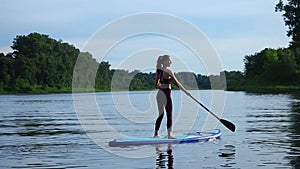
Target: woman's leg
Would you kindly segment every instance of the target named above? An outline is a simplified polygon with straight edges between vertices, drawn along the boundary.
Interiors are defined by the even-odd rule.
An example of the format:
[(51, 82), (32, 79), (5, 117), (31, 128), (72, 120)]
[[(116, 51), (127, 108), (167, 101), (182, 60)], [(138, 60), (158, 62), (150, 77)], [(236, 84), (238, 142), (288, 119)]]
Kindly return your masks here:
[(160, 128), (161, 123), (164, 115), (164, 109), (166, 101), (166, 97), (164, 92), (161, 90), (159, 90), (156, 97), (158, 109), (159, 114), (155, 124), (155, 130), (154, 137), (159, 137), (159, 133), (158, 132)]
[(170, 90), (166, 90), (165, 94), (167, 98), (166, 97), (167, 101), (166, 106), (165, 106), (167, 118), (167, 126), (168, 134), (168, 138), (171, 138), (169, 139), (176, 138), (172, 136), (172, 113), (173, 109), (172, 102), (171, 94), (171, 90), (169, 89)]

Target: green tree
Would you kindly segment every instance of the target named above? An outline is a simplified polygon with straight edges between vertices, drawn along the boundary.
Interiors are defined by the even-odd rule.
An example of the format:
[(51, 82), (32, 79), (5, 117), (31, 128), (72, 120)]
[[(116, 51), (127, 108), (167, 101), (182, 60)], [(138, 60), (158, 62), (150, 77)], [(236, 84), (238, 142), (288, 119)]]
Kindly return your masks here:
[(95, 87), (97, 71), (99, 64), (92, 56), (90, 53), (86, 52), (81, 52), (78, 58), (76, 63), (76, 67), (74, 67), (73, 82), (73, 86), (74, 88), (85, 89), (94, 89)]
[[(67, 44), (69, 43), (64, 43), (60, 40), (58, 41), (48, 37), (50, 36), (37, 33), (31, 33), (28, 35), (22, 35), (14, 37), (12, 48), (14, 51), (6, 56), (3, 54), (0, 55), (1, 60), (0, 61), (1, 68), (0, 75), (1, 82), (0, 87), (2, 91), (11, 92), (21, 91), (24, 92), (28, 89), (33, 90), (37, 88), (45, 89), (49, 87), (54, 88), (70, 88), (72, 84), (73, 72), (76, 61), (80, 53), (79, 49), (77, 49), (72, 45)], [(98, 63), (87, 54), (85, 60), (88, 60), (91, 65), (95, 65)]]
[(14, 67), (15, 69), (15, 76), (18, 78), (23, 79), (26, 84), (34, 85), (36, 82), (35, 76), (37, 71), (36, 65), (34, 59), (30, 58), (28, 58), (20, 54), (17, 58), (16, 58)]
[(98, 89), (105, 90), (109, 90), (110, 88), (111, 81), (110, 70), (110, 66), (109, 62), (101, 62), (99, 65), (96, 78), (96, 88)]
[(244, 84), (245, 80), (244, 75), (242, 72), (238, 71), (224, 71), (225, 77), (226, 77), (226, 81), (227, 89), (232, 90), (240, 90)]
[(275, 10), (277, 12), (284, 12), (282, 16), (283, 16), (286, 26), (288, 26), (288, 28), (287, 35), (292, 38), (292, 40), (291, 44), (294, 45), (300, 45), (300, 1), (298, 0), (287, 0), (287, 4), (284, 4), (282, 0), (279, 0), (278, 4), (276, 5)]
[(279, 62), (279, 66), (278, 67), (274, 69), (278, 78), (277, 80), (281, 83), (286, 84), (295, 84), (297, 80), (297, 66), (294, 53), (293, 52), (291, 49), (287, 48), (288, 49), (279, 49), (277, 53), (278, 53)]
[(129, 76), (129, 72), (126, 70), (112, 70), (112, 74), (111, 89), (114, 90), (128, 90), (130, 86), (131, 80), (132, 82), (133, 77)]
[(10, 89), (12, 82), (12, 78), (13, 80), (15, 76), (14, 65), (14, 60), (11, 54), (4, 55), (3, 53), (0, 53), (0, 90), (3, 94), (4, 91), (10, 90)]
[(208, 76), (204, 75), (198, 74), (196, 78), (197, 80), (198, 89), (199, 88), (203, 89), (207, 89), (211, 88), (210, 80)]
[(295, 84), (298, 80), (298, 74), (297, 57), (295, 52), (291, 48), (281, 49), (276, 49), (278, 50), (266, 48), (260, 52), (253, 55), (249, 55), (245, 57), (244, 62), (245, 60), (245, 69), (246, 79), (249, 81), (256, 82), (262, 84)]
[(260, 57), (261, 56), (260, 53), (256, 53), (254, 54), (245, 56), (244, 60), (245, 66), (245, 74), (247, 79), (253, 79), (253, 78), (258, 76), (259, 75), (263, 72), (263, 68), (264, 58)]
[(132, 79), (130, 85), (130, 90), (145, 90), (154, 89), (155, 79), (155, 74), (151, 73), (143, 73), (138, 70), (136, 70), (131, 72), (130, 71), (129, 75)]
[(189, 89), (197, 89), (198, 87), (197, 78), (196, 80), (196, 75), (194, 73), (190, 72), (180, 72), (176, 73), (177, 80), (178, 79), (183, 85), (184, 86)]
[(294, 53), (296, 65), (296, 72), (297, 76), (296, 78), (298, 83), (300, 83), (300, 46), (297, 46), (292, 49)]
[(54, 51), (53, 49), (54, 45), (53, 44), (57, 42), (53, 39), (52, 39), (48, 37), (50, 36), (37, 33), (30, 33), (29, 35), (15, 36), (17, 37), (13, 40), (13, 44), (11, 47), (14, 51), (13, 53), (15, 57), (18, 57), (20, 54), (29, 58), (35, 58), (41, 55), (47, 55), (49, 56)]
[(280, 68), (279, 61), (277, 53), (277, 50), (268, 48), (267, 48), (260, 52), (259, 57), (261, 58), (262, 62), (262, 71), (258, 75), (262, 81), (278, 81), (279, 76), (279, 72), (283, 70), (281, 69), (285, 67)]

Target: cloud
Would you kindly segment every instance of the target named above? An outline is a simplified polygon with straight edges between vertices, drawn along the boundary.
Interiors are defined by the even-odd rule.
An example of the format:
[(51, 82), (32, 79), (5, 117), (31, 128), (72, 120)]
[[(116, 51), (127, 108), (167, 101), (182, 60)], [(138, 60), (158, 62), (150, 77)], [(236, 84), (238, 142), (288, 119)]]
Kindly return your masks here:
[(216, 49), (218, 54), (220, 57), (221, 63), (225, 66), (226, 70), (239, 70), (243, 71), (244, 69), (244, 64), (243, 60), (246, 55), (250, 55), (260, 51), (264, 49), (265, 48), (275, 48), (286, 47), (287, 43), (289, 40), (289, 38), (285, 37), (267, 36), (269, 35), (265, 36), (244, 36), (240, 37), (212, 39), (212, 42)]
[(12, 52), (12, 51), (11, 47), (7, 46), (3, 46), (1, 47), (0, 48), (0, 53), (2, 53), (7, 54)]
[[(156, 0), (150, 1), (144, 1), (136, 0), (124, 1), (112, 0), (108, 1), (56, 0), (49, 1), (27, 0), (2, 0), (1, 3), (0, 19), (1, 25), (0, 35), (1, 39), (0, 44), (0, 51), (9, 51), (13, 39), (17, 35), (26, 35), (32, 32), (37, 32), (47, 34), (56, 39), (61, 39), (76, 46), (78, 48), (82, 49), (85, 43), (98, 30), (108, 24), (122, 17), (137, 13), (150, 12), (155, 12), (169, 14), (179, 17), (189, 22), (199, 29), (214, 45), (223, 63), (225, 69), (232, 69), (242, 67), (241, 58), (250, 52), (256, 52), (265, 47), (282, 47), (287, 45), (289, 40), (285, 35), (286, 31), (281, 14), (273, 12), (277, 0), (255, 0), (247, 1), (235, 0), (223, 1), (217, 0), (207, 1), (201, 0), (183, 1), (179, 0), (167, 1)], [(158, 48), (165, 49), (179, 56), (184, 56), (186, 52), (177, 46), (166, 46), (164, 41), (160, 42), (150, 37), (149, 41), (155, 43), (154, 48)], [(137, 39), (127, 44), (126, 48), (118, 48), (120, 53), (125, 53), (130, 49), (137, 49), (131, 50), (131, 54), (138, 51), (147, 48), (144, 46), (137, 47), (134, 45), (140, 45)], [(139, 24), (131, 25), (136, 28), (147, 25), (147, 20), (141, 20)], [(114, 39), (103, 38), (103, 42), (108, 43)], [(170, 33), (175, 26), (170, 24), (168, 29)], [(119, 26), (120, 32), (125, 28)], [(95, 47), (99, 47), (98, 41)], [(108, 34), (112, 38), (113, 34)], [(190, 64), (199, 65), (191, 62)]]

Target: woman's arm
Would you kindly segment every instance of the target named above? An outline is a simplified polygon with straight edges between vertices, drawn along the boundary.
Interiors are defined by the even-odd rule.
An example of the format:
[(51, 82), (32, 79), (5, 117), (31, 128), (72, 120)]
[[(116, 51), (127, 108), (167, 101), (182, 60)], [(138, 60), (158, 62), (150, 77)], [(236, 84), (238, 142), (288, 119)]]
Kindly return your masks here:
[(164, 70), (169, 74), (176, 84), (174, 85), (176, 85), (183, 91), (188, 95), (191, 96), (191, 93), (185, 89), (185, 88), (178, 80), (175, 75), (171, 70), (168, 69)]
[(156, 71), (156, 78), (155, 83), (155, 87), (160, 87), (161, 86), (160, 79), (161, 74), (160, 76), (159, 71)]

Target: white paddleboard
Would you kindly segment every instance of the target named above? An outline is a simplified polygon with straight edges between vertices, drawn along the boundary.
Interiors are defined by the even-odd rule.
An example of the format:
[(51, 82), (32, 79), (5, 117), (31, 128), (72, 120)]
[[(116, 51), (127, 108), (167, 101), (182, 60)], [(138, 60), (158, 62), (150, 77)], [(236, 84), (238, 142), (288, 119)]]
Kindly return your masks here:
[(174, 144), (187, 143), (203, 141), (207, 141), (211, 139), (220, 139), (220, 138), (222, 134), (221, 130), (217, 129), (201, 132), (190, 133), (182, 135), (176, 136), (175, 135), (176, 139), (169, 139), (166, 137), (159, 138), (149, 137), (126, 138), (120, 139), (116, 139), (109, 142), (109, 146), (114, 147), (128, 146), (141, 145), (160, 144)]

